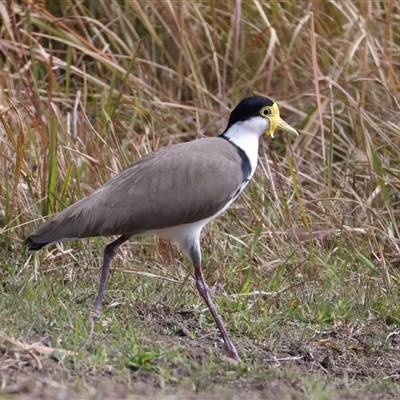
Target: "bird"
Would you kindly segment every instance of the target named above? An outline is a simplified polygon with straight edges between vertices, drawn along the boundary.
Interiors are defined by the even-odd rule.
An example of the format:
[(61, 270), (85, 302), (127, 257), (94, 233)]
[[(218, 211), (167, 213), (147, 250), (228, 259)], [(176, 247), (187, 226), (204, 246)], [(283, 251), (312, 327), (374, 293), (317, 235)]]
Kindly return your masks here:
[(263, 96), (251, 96), (240, 101), (230, 114), (226, 128), (220, 135), (162, 147), (141, 157), (88, 196), (66, 208), (46, 221), (30, 234), (24, 242), (31, 253), (59, 242), (91, 237), (120, 236), (105, 247), (103, 256), (100, 283), (94, 307), (94, 314), (100, 317), (111, 262), (120, 246), (136, 235), (154, 235), (174, 241), (193, 264), (197, 290), (207, 305), (222, 336), (227, 357), (240, 362), (239, 354), (212, 300), (209, 287), (205, 281), (201, 261), (200, 235), (203, 228), (220, 215), (233, 203), (248, 184), (256, 170), (260, 137), (264, 134), (273, 138), (277, 128), (298, 135), (297, 131), (282, 119), (277, 103)]

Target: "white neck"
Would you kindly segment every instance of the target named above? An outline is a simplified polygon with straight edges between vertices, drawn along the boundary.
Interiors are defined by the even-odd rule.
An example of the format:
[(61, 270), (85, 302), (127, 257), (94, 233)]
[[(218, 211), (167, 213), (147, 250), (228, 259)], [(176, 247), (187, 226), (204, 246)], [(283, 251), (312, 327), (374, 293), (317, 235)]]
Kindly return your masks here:
[(269, 128), (269, 121), (267, 118), (259, 117), (254, 117), (245, 121), (237, 122), (226, 130), (222, 135), (244, 151), (250, 161), (251, 171), (249, 179), (253, 176), (257, 165), (258, 159), (259, 137)]

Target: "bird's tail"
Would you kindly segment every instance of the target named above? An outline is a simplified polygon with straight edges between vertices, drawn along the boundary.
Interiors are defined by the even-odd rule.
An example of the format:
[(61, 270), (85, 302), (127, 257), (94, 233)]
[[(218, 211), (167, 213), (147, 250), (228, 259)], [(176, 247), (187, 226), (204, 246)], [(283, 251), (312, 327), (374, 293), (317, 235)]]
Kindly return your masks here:
[(30, 252), (34, 252), (55, 243), (68, 240), (93, 236), (98, 236), (96, 223), (92, 223), (90, 204), (86, 204), (90, 201), (90, 196), (67, 208), (39, 226), (24, 242)]
[(43, 242), (45, 243), (41, 243), (35, 242), (35, 239), (30, 236), (22, 243), (27, 246), (29, 250), (29, 252), (35, 252), (49, 245), (49, 243)]

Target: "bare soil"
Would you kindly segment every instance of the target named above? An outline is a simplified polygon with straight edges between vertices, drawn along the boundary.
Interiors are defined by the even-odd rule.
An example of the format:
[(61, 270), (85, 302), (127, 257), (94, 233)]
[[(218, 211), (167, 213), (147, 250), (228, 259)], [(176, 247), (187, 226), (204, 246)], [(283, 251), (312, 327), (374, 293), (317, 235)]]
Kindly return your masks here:
[[(171, 382), (164, 382), (155, 370), (130, 370), (124, 372), (111, 365), (97, 370), (93, 368), (83, 371), (76, 371), (65, 363), (32, 350), (24, 350), (5, 342), (0, 343), (0, 376), (1, 387), (0, 398), (25, 399), (39, 398), (44, 399), (143, 399), (147, 398), (162, 399), (278, 399), (311, 398), (304, 383), (309, 379), (325, 381), (331, 390), (329, 398), (357, 398), (372, 399), (399, 398), (395, 385), (387, 385), (384, 389), (369, 391), (368, 387), (376, 379), (397, 384), (400, 380), (400, 332), (389, 333), (389, 328), (383, 324), (373, 323), (369, 329), (340, 325), (329, 331), (312, 333), (289, 322), (282, 331), (286, 333), (260, 344), (249, 338), (236, 339), (238, 346), (247, 356), (246, 367), (231, 364), (231, 369), (242, 368), (233, 380), (227, 378), (226, 368), (219, 368), (219, 364), (215, 363), (215, 370), (210, 375), (196, 378), (197, 371), (190, 364), (186, 367), (170, 365), (174, 378)], [(185, 349), (189, 359), (200, 361), (214, 352), (221, 358), (220, 365), (225, 364), (222, 347), (216, 332), (197, 332), (197, 339), (192, 339), (187, 335), (196, 324), (196, 314), (187, 309), (172, 313), (164, 306), (139, 304), (137, 310), (147, 332), (161, 346), (168, 349)], [(30, 343), (49, 344), (49, 339), (31, 338)], [(179, 327), (171, 336), (171, 326)]]

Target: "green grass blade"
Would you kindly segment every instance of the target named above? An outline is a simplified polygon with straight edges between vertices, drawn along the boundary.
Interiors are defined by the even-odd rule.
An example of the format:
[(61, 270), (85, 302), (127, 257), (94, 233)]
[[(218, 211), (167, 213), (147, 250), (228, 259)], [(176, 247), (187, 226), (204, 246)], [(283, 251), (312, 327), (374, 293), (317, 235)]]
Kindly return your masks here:
[(48, 153), (48, 168), (47, 191), (47, 199), (46, 214), (50, 215), (56, 211), (55, 204), (56, 197), (55, 197), (57, 186), (58, 161), (57, 152), (57, 138), (58, 134), (57, 131), (58, 123), (57, 118), (54, 114), (50, 120), (50, 130), (49, 128), (50, 137)]

